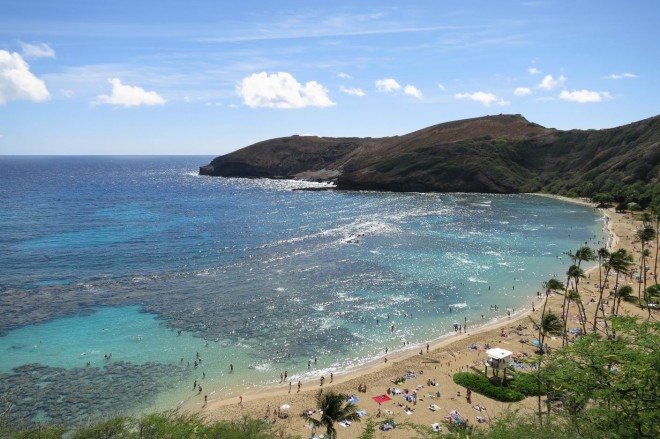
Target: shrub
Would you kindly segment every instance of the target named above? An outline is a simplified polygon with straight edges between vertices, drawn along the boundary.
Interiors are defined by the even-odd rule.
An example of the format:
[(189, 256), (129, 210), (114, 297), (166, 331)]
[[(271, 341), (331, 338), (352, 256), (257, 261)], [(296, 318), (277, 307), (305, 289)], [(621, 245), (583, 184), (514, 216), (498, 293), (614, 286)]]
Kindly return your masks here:
[(480, 374), (468, 372), (458, 372), (452, 377), (455, 383), (469, 389), (482, 395), (501, 402), (515, 402), (523, 400), (526, 397), (521, 392), (510, 387), (499, 386), (493, 383), (486, 377)]
[[(535, 373), (518, 373), (509, 385), (512, 389), (516, 390), (526, 396), (539, 396), (539, 390), (537, 378)], [(545, 382), (541, 382), (540, 395), (544, 395), (547, 394), (547, 386)]]

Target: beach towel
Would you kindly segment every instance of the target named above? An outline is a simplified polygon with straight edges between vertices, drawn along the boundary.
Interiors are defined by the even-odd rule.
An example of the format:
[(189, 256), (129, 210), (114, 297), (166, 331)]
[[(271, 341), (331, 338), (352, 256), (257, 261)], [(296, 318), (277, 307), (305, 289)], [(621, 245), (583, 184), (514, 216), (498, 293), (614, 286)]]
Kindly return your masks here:
[(359, 399), (354, 395), (352, 395), (350, 399), (349, 398), (348, 402), (353, 403), (354, 403), (354, 404), (359, 402)]
[(372, 399), (376, 401), (376, 402), (380, 404), (391, 400), (391, 398), (384, 394), (382, 395), (373, 397)]
[(367, 415), (367, 412), (365, 410), (361, 410), (357, 412), (358, 416), (362, 417)]
[(441, 427), (438, 423), (435, 423), (431, 424), (431, 425), (434, 431), (438, 432), (441, 431)]

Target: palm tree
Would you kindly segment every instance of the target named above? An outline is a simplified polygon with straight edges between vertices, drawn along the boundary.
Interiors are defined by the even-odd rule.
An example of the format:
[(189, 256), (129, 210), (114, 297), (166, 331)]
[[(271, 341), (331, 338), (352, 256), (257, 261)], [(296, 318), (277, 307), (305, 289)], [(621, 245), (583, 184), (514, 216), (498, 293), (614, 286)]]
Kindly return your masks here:
[(616, 307), (615, 312), (614, 314), (618, 315), (618, 314), (620, 303), (622, 299), (626, 299), (632, 296), (633, 292), (633, 288), (628, 285), (626, 285), (621, 287), (617, 290), (615, 294), (616, 298)]
[[(543, 349), (545, 338), (547, 334), (557, 335), (561, 333), (563, 328), (563, 322), (553, 313), (545, 314), (545, 305), (539, 329), (540, 353), (543, 354), (544, 350)], [(537, 382), (538, 390), (537, 394), (539, 422), (542, 423), (541, 398), (541, 369), (543, 356), (538, 354), (537, 375)], [(555, 279), (550, 280), (558, 282), (554, 285), (559, 289), (563, 289), (563, 285)], [(550, 282), (548, 280), (547, 286)]]
[(558, 335), (562, 333), (563, 329), (563, 322), (558, 316), (553, 313), (547, 313), (543, 318), (541, 322), (540, 329), (541, 338), (540, 340), (541, 346), (544, 346), (545, 337), (550, 334), (551, 335)]
[[(562, 305), (562, 312), (565, 312), (567, 299), (567, 295), (570, 282), (572, 275), (571, 277), (570, 271), (576, 269), (581, 270), (580, 267), (582, 261), (590, 261), (596, 259), (596, 255), (590, 247), (584, 246), (578, 249), (574, 254), (570, 251), (567, 253), (568, 255), (574, 263), (569, 269), (569, 271), (567, 274), (567, 281), (564, 293), (565, 294), (564, 299)], [(575, 287), (577, 290), (577, 283)]]
[[(621, 273), (628, 274), (634, 262), (633, 260), (633, 256), (624, 249), (618, 249), (612, 256), (611, 260), (612, 268), (616, 273), (614, 288), (618, 288), (619, 280)], [(615, 313), (615, 302), (612, 307), (611, 313)]]
[(645, 248), (646, 243), (652, 240), (656, 237), (656, 233), (654, 228), (650, 225), (646, 224), (643, 228), (637, 231), (636, 235), (639, 240), (641, 244), (641, 250), (642, 256), (640, 262), (640, 281), (638, 291), (638, 298), (641, 307), (641, 294), (642, 282), (645, 291), (646, 287), (646, 257), (648, 256), (648, 252)]
[(570, 290), (568, 299), (569, 303), (571, 302), (575, 302), (578, 308), (578, 311), (580, 315), (580, 320), (583, 330), (583, 334), (586, 334), (586, 312), (583, 305), (579, 292), (576, 290)]
[[(573, 280), (573, 284), (576, 292), (578, 291), (578, 285), (580, 279), (585, 277), (584, 272), (578, 265), (573, 265), (569, 267), (567, 272), (568, 280)], [(568, 312), (570, 304), (569, 297), (569, 291), (566, 291), (564, 299), (565, 308), (563, 308), (564, 316), (564, 331), (562, 345), (563, 346), (565, 345), (567, 340), (566, 331), (567, 322), (569, 314)], [(568, 289), (568, 283), (567, 286)], [(585, 320), (581, 319), (583, 321)]]
[[(602, 299), (604, 293), (605, 285), (612, 267), (610, 260), (612, 254), (609, 252), (607, 248), (603, 247), (598, 250), (599, 268), (599, 297), (595, 311), (592, 330), (596, 333), (597, 327), (598, 310), (601, 309), (603, 316), (603, 320), (605, 324), (606, 331), (607, 333), (607, 322), (604, 315), (604, 310), (601, 305)], [(603, 280), (603, 269), (605, 269), (604, 278), (606, 280)]]
[[(541, 342), (542, 338), (543, 322), (545, 318), (545, 313), (549, 295), (552, 291), (563, 290), (564, 286), (562, 282), (555, 278), (552, 278), (542, 284), (545, 290), (546, 297), (542, 311), (541, 319), (541, 323), (539, 326), (539, 335), (538, 337)], [(543, 344), (540, 345), (543, 346)]]
[(655, 214), (655, 220), (656, 242), (655, 244), (656, 248), (655, 256), (654, 271), (654, 279), (656, 286), (658, 283), (658, 259), (660, 247), (660, 210), (660, 204), (656, 208), (652, 208)]
[(350, 402), (346, 402), (344, 395), (339, 394), (332, 391), (323, 392), (322, 390), (317, 394), (316, 401), (317, 409), (321, 415), (319, 420), (304, 413), (302, 417), (306, 420), (312, 423), (315, 427), (324, 426), (327, 431), (327, 435), (332, 439), (336, 438), (336, 431), (333, 425), (337, 422), (350, 421), (359, 421), (360, 417), (357, 412), (358, 407), (354, 404)]

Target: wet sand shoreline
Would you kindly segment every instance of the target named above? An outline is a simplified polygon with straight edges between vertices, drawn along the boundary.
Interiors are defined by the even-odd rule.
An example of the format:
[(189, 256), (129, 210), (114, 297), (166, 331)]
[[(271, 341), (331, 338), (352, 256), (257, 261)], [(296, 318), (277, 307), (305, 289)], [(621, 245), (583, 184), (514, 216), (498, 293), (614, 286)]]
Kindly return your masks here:
[[(510, 316), (460, 334), (445, 336), (429, 343), (428, 352), (424, 344), (388, 355), (386, 361), (376, 360), (346, 373), (335, 373), (333, 383), (327, 375), (322, 388), (317, 380), (303, 382), (300, 393), (296, 393), (298, 383), (294, 382), (288, 394), (289, 384), (285, 383), (275, 388), (243, 393), (241, 405), (237, 397), (210, 400), (205, 406), (203, 399), (184, 405), (183, 410), (200, 413), (208, 419), (240, 419), (245, 415), (263, 419), (269, 406), (271, 414), (267, 419), (281, 431), (309, 437), (311, 430), (298, 415), (304, 410), (315, 409), (315, 397), (319, 389), (331, 389), (337, 392), (359, 397), (358, 407), (370, 416), (376, 415), (379, 407), (371, 397), (383, 394), (393, 385), (390, 379), (414, 370), (418, 378), (409, 380), (411, 389), (416, 389), (419, 399), (416, 405), (404, 404), (401, 398), (392, 396), (392, 400), (382, 404), (381, 409), (392, 411), (391, 415), (382, 413), (398, 422), (408, 421), (429, 426), (433, 423), (440, 423), (451, 410), (457, 410), (472, 423), (476, 423), (476, 417), (493, 417), (513, 407), (532, 413), (536, 403), (529, 398), (517, 404), (500, 403), (473, 393), (471, 404), (467, 403), (463, 390), (452, 381), (452, 374), (461, 370), (480, 369), (485, 359), (485, 344), (525, 354), (533, 351), (531, 343), (537, 337), (532, 325), (539, 320), (544, 298), (530, 291), (530, 298), (536, 309), (521, 310)], [(633, 244), (630, 238), (634, 233), (635, 223), (610, 210), (603, 212), (607, 217), (606, 223), (614, 248), (622, 246), (632, 251)], [(585, 287), (581, 287), (582, 300), (585, 306), (588, 320), (593, 320), (594, 304), (591, 300), (595, 292), (591, 280), (585, 279)], [(345, 428), (338, 427), (339, 437), (355, 438), (366, 424), (362, 421)], [(553, 293), (548, 300), (548, 309), (560, 313), (563, 295)], [(272, 411), (284, 404), (290, 405), (287, 419), (274, 419)], [(387, 433), (389, 437), (407, 437), (406, 429), (396, 429)], [(561, 200), (575, 202), (593, 207), (592, 203), (552, 196)], [(553, 348), (561, 345), (561, 338), (546, 341)], [(478, 412), (472, 408), (479, 404), (487, 408), (484, 412)], [(432, 411), (426, 407), (433, 403), (439, 405), (440, 410)], [(438, 381), (438, 386), (427, 387), (428, 379)], [(366, 385), (367, 393), (358, 393), (358, 385)], [(405, 414), (402, 408), (407, 405), (413, 409), (412, 414)], [(567, 330), (580, 327), (570, 319)], [(636, 313), (634, 307), (626, 307), (625, 312)], [(597, 266), (586, 273), (597, 272)]]

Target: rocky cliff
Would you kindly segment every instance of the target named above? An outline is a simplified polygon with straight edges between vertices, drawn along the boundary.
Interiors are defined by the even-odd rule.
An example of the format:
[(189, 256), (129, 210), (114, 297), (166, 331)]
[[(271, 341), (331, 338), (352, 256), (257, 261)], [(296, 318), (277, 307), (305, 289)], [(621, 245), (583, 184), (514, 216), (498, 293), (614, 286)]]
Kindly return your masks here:
[(371, 190), (508, 193), (544, 191), (556, 193), (587, 185), (597, 189), (610, 181), (660, 183), (660, 115), (620, 127), (602, 130), (576, 130), (564, 131), (546, 128), (528, 121), (520, 115), (497, 115), (444, 123), (404, 135), (384, 138), (335, 138), (294, 136), (263, 141), (215, 159), (209, 164), (200, 168), (200, 174), (229, 177), (303, 178), (336, 181), (338, 189), (366, 189)]

